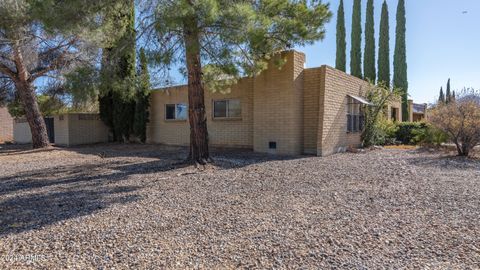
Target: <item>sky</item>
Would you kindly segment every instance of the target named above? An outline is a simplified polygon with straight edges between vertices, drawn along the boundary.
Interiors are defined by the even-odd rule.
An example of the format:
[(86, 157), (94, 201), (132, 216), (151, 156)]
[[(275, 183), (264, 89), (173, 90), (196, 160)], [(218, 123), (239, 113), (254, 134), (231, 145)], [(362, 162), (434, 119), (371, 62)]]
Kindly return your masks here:
[[(406, 0), (407, 34), (407, 55), (409, 90), (410, 97), (417, 103), (433, 103), (438, 97), (441, 85), (445, 89), (447, 81), (450, 77), (452, 90), (460, 90), (466, 87), (480, 88), (480, 0)], [(340, 0), (330, 0), (330, 10), (335, 14), (326, 27), (327, 32), (325, 39), (309, 46), (295, 48), (306, 54), (307, 67), (317, 67), (323, 65), (335, 66), (336, 48), (336, 14)], [(393, 54), (395, 42), (395, 33), (397, 0), (386, 0), (389, 6), (392, 76), (393, 74)], [(353, 0), (344, 0), (347, 36), (347, 73), (349, 69), (350, 36)], [(378, 37), (381, 8), (383, 0), (375, 0), (375, 23), (377, 50), (378, 54)], [(362, 0), (362, 29), (364, 32), (366, 0)]]

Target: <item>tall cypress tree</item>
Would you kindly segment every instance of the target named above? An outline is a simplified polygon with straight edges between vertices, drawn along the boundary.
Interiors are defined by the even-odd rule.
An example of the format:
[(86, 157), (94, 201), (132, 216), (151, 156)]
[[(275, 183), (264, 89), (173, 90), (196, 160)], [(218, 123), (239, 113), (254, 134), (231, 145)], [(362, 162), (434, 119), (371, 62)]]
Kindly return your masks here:
[(382, 8), (380, 25), (379, 42), (378, 65), (378, 82), (384, 83), (389, 89), (390, 86), (391, 77), (390, 68), (390, 46), (389, 23), (389, 16), (388, 5), (386, 1), (383, 2)]
[(444, 104), (445, 102), (445, 96), (443, 91), (443, 87), (441, 87), (439, 97), (438, 103), (440, 104)]
[(362, 69), (361, 65), (362, 61), (361, 42), (362, 35), (361, 18), (361, 0), (354, 0), (352, 19), (351, 45), (351, 51), (350, 55), (351, 59), (350, 68), (350, 73), (354, 76), (359, 78), (363, 78), (362, 73)]
[(150, 85), (150, 76), (149, 76), (147, 59), (143, 47), (140, 51), (139, 59), (140, 65), (137, 80), (138, 85), (137, 85), (135, 113), (134, 130), (135, 135), (144, 143), (146, 140), (146, 126), (149, 120), (149, 111)]
[(346, 70), (346, 37), (345, 20), (344, 5), (343, 0), (340, 0), (340, 3), (338, 9), (337, 16), (336, 39), (337, 37), (336, 44), (336, 69), (338, 69), (345, 72)]
[(375, 83), (376, 79), (375, 54), (375, 37), (374, 14), (374, 4), (373, 0), (368, 0), (367, 5), (366, 15), (365, 34), (365, 38), (364, 61), (364, 73), (365, 79), (369, 80)]
[(136, 73), (135, 60), (136, 56), (135, 47), (135, 35), (134, 22), (135, 24), (134, 4), (134, 0), (121, 0), (111, 7), (110, 11), (105, 17), (105, 23), (109, 23), (117, 30), (122, 31), (120, 37), (111, 43), (109, 47), (103, 49), (103, 58), (101, 74), (101, 94), (99, 98), (100, 107), (100, 115), (105, 124), (109, 126), (113, 134), (113, 140), (122, 142), (128, 140), (133, 132), (133, 127), (135, 107), (135, 87)]
[(408, 105), (408, 82), (407, 71), (406, 48), (406, 23), (405, 4), (405, 0), (399, 0), (397, 8), (396, 21), (396, 40), (394, 56), (394, 73), (393, 84), (395, 88), (402, 89), (402, 101), (403, 121), (408, 121), (409, 116)]
[(450, 79), (448, 79), (447, 84), (446, 93), (446, 97), (445, 99), (447, 104), (451, 102), (452, 98), (450, 84)]

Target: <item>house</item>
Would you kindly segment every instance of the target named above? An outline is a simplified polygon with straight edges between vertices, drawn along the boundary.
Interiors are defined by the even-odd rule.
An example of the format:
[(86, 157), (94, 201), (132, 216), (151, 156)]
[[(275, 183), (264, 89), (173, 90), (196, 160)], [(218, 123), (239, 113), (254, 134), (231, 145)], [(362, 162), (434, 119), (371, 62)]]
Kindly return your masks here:
[[(364, 118), (362, 112), (363, 105), (369, 104), (362, 98), (369, 87), (367, 82), (330, 67), (305, 68), (305, 54), (295, 51), (289, 51), (277, 56), (287, 61), (280, 69), (271, 62), (269, 68), (254, 78), (242, 78), (226, 93), (206, 91), (205, 98), (209, 142), (211, 146), (247, 148), (259, 152), (291, 155), (308, 154), (324, 156), (344, 151), (349, 147), (360, 146)], [(147, 142), (171, 145), (189, 145), (189, 134), (187, 85), (156, 90), (152, 92), (150, 120), (147, 133)], [(401, 115), (401, 106), (398, 106), (396, 115)]]
[(408, 100), (409, 112), (409, 121), (414, 122), (418, 122), (426, 120), (427, 113), (427, 109), (428, 105), (426, 104), (418, 104), (413, 102), (413, 100)]
[(9, 113), (7, 108), (5, 107), (0, 107), (0, 144), (1, 142), (12, 141), (13, 139), (13, 119)]

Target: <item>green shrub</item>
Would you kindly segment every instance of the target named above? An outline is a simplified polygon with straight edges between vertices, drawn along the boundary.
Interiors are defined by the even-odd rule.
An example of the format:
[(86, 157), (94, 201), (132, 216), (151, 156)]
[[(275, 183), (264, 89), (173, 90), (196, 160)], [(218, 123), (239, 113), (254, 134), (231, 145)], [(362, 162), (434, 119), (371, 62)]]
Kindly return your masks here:
[(426, 132), (423, 130), (427, 129), (427, 124), (423, 122), (401, 122), (396, 124), (397, 128), (398, 128), (396, 132), (396, 140), (402, 143), (403, 144), (415, 144), (414, 137), (421, 132)]
[(376, 132), (374, 133), (376, 134), (375, 139), (375, 145), (390, 145), (395, 144), (396, 138), (396, 133), (398, 129), (398, 128), (395, 123), (386, 119), (382, 117), (383, 118), (379, 119), (375, 127)]
[(414, 136), (411, 142), (418, 145), (433, 146), (440, 146), (444, 143), (446, 143), (448, 139), (448, 135), (446, 133), (430, 124), (426, 124), (426, 128), (421, 128), (415, 129), (411, 132)]

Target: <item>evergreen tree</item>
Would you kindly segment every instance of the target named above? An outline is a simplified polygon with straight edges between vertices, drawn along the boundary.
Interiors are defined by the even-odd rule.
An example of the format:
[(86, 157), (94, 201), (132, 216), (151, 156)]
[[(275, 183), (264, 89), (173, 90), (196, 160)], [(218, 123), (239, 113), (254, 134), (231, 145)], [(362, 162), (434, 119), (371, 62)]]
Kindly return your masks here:
[(128, 141), (133, 131), (133, 125), (135, 113), (135, 81), (136, 77), (135, 58), (135, 31), (134, 26), (135, 20), (133, 0), (121, 0), (111, 7), (105, 19), (105, 23), (113, 24), (117, 30), (123, 31), (121, 37), (116, 40), (106, 48), (103, 49), (103, 58), (101, 74), (101, 94), (99, 98), (100, 107), (100, 115), (105, 124), (109, 126), (113, 134), (113, 140), (121, 142)]
[(443, 87), (441, 87), (440, 91), (439, 98), (438, 102), (441, 104), (444, 104), (445, 102), (445, 95), (443, 91)]
[(336, 48), (336, 69), (338, 69), (345, 72), (346, 70), (346, 36), (345, 21), (344, 4), (343, 0), (340, 0), (340, 3), (338, 8), (337, 17), (337, 26), (336, 31), (337, 31), (336, 35), (337, 39)]
[(375, 84), (376, 78), (375, 55), (375, 38), (374, 15), (374, 0), (368, 0), (367, 5), (366, 17), (365, 32), (365, 38), (364, 61), (364, 74), (365, 78)]
[(450, 83), (450, 79), (449, 78), (447, 82), (446, 95), (446, 102), (447, 104), (451, 102), (452, 98), (451, 91)]
[(76, 67), (90, 60), (92, 44), (97, 44), (103, 42), (95, 38), (107, 39), (111, 33), (103, 31), (103, 26), (93, 19), (100, 15), (103, 8), (109, 6), (110, 0), (99, 0), (90, 2), (74, 0), (52, 1), (41, 1), (19, 0), (11, 1), (1, 0), (0, 5), (0, 80), (8, 85), (25, 115), (28, 124), (30, 129), (33, 148), (44, 148), (49, 146), (49, 142), (46, 125), (37, 98), (37, 86), (42, 79), (49, 78), (58, 83), (62, 81), (66, 71)]
[(452, 102), (455, 102), (456, 100), (456, 95), (455, 91), (453, 91), (451, 99)]
[[(212, 91), (228, 89), (228, 83), (233, 82), (241, 76), (254, 76), (268, 67), (268, 59), (279, 56), (277, 52), (296, 46), (302, 46), (324, 38), (325, 32), (324, 26), (331, 17), (328, 4), (318, 1), (277, 0), (263, 1), (241, 1), (207, 0), (186, 1), (182, 0), (159, 0), (153, 9), (152, 23), (155, 27), (158, 57), (153, 57), (164, 66), (170, 66), (180, 59), (188, 80), (188, 101), (190, 132), (190, 149), (189, 160), (203, 165), (210, 161), (208, 141), (207, 119), (204, 100), (205, 86)], [(281, 58), (276, 62), (283, 62)]]
[(409, 117), (408, 104), (408, 83), (407, 70), (406, 47), (406, 23), (405, 4), (405, 0), (399, 0), (397, 10), (396, 19), (397, 23), (396, 28), (396, 40), (394, 56), (394, 71), (393, 86), (402, 90), (403, 91), (402, 98), (402, 107), (403, 115), (402, 120), (407, 122)]
[(149, 76), (147, 60), (143, 47), (140, 52), (139, 60), (140, 64), (138, 76), (138, 88), (136, 94), (135, 121), (134, 119), (134, 134), (138, 137), (143, 144), (146, 140), (146, 126), (149, 120), (149, 112), (150, 84), (150, 76)]
[(354, 0), (352, 19), (351, 45), (350, 61), (350, 73), (354, 76), (359, 78), (363, 78), (362, 73), (362, 62), (361, 41), (362, 37), (361, 16), (361, 0)]
[(390, 51), (389, 18), (388, 4), (385, 0), (382, 7), (380, 26), (379, 42), (378, 65), (378, 82), (384, 83), (387, 88), (390, 88), (391, 75), (390, 70)]

